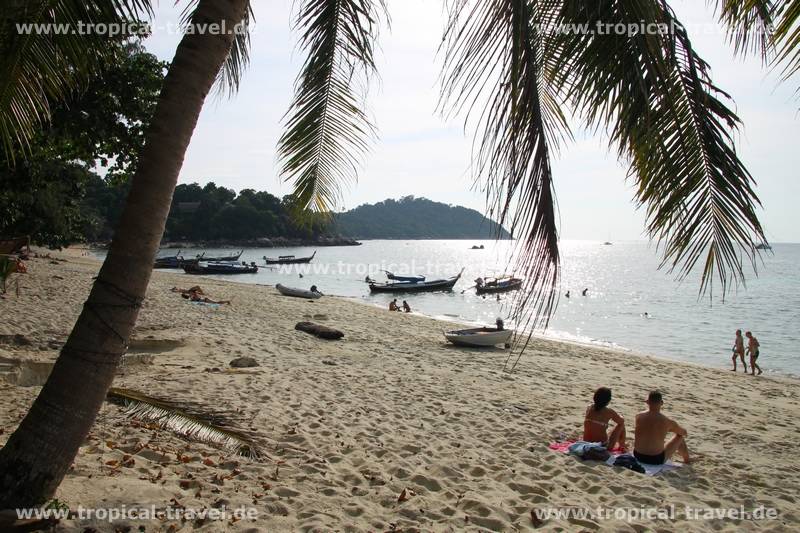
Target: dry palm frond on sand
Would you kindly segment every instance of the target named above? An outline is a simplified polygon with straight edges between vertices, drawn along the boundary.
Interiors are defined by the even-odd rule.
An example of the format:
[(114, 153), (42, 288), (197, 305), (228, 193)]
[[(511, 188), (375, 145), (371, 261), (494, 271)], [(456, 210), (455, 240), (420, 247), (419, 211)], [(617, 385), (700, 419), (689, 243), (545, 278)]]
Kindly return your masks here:
[(223, 414), (204, 411), (201, 406), (185, 402), (177, 402), (154, 398), (130, 389), (112, 388), (108, 391), (107, 400), (122, 407), (127, 416), (154, 423), (165, 429), (168, 429), (189, 439), (218, 446), (232, 452), (258, 461), (263, 456), (254, 436), (241, 430), (232, 429), (227, 419)]

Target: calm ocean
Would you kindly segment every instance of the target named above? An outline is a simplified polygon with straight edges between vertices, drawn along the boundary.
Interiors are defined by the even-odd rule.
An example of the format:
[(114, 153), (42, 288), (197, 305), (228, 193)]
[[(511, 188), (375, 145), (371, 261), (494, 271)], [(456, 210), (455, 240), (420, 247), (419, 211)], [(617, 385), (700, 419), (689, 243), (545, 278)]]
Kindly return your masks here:
[[(761, 343), (760, 365), (765, 371), (800, 376), (800, 359), (796, 354), (800, 321), (800, 244), (775, 244), (764, 256), (756, 277), (750, 272), (746, 287), (740, 287), (723, 301), (716, 295), (699, 297), (697, 276), (679, 283), (667, 272), (658, 270), (659, 259), (655, 247), (643, 242), (616, 242), (609, 247), (595, 241), (563, 241), (562, 248), (561, 298), (545, 335), (560, 339), (613, 347), (722, 368), (729, 365), (735, 329), (751, 330)], [(465, 268), (464, 274), (453, 292), (397, 295), (400, 301), (407, 299), (414, 311), (438, 318), (471, 323), (493, 323), (495, 317), (507, 315), (510, 298), (478, 297), (472, 289), (462, 293), (477, 276), (506, 273), (508, 242), (480, 241), (365, 241), (361, 247), (319, 247), (313, 264), (285, 266), (275, 270), (262, 269), (256, 274), (224, 278), (235, 282), (285, 285), (306, 288), (316, 284), (324, 294), (343, 296), (383, 307), (395, 296), (387, 294), (370, 295), (363, 278), (386, 279), (380, 270), (427, 275), (429, 279), (448, 277)], [(263, 255), (311, 255), (313, 248), (247, 249), (241, 259), (263, 265)], [(183, 250), (185, 257), (194, 257), (198, 250)], [(473, 244), (484, 244), (485, 250), (470, 250)], [(580, 296), (583, 289), (588, 288), (587, 297)], [(568, 289), (571, 293), (569, 300), (563, 296)], [(205, 250), (209, 256), (220, 250)], [(203, 282), (193, 275), (192, 282)]]

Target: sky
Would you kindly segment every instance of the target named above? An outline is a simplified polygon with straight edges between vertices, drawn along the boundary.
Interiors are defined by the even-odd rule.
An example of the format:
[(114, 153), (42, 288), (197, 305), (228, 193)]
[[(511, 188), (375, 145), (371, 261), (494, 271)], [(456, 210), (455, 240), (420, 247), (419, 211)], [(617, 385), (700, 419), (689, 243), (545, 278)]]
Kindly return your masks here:
[[(484, 193), (475, 187), (469, 169), (473, 131), (464, 129), (463, 116), (445, 120), (437, 111), (441, 57), (437, 53), (445, 18), (441, 0), (387, 0), (392, 26), (381, 32), (377, 59), (380, 78), (371, 84), (366, 107), (379, 132), (355, 185), (344, 190), (341, 209), (411, 195), (485, 211)], [(279, 179), (275, 145), (282, 131), (281, 120), (291, 101), (294, 81), (304, 60), (291, 27), (293, 0), (252, 0), (256, 19), (252, 35), (251, 63), (238, 92), (233, 98), (213, 96), (206, 101), (179, 178), (180, 183), (212, 182), (238, 191), (247, 188), (266, 190), (280, 197), (291, 192), (291, 185)], [(734, 97), (734, 107), (745, 125), (737, 137), (737, 151), (757, 182), (756, 191), (764, 206), (758, 213), (770, 242), (800, 242), (800, 217), (798, 213), (800, 154), (800, 99), (796, 94), (800, 76), (782, 84), (778, 73), (765, 69), (757, 58), (735, 58), (707, 3), (697, 0), (674, 0), (670, 3), (689, 30), (696, 51), (711, 64), (715, 83)], [(626, 180), (627, 164), (620, 162), (602, 134), (577, 128), (575, 141), (565, 145), (552, 163), (562, 239), (625, 240), (644, 239), (644, 213), (634, 205), (632, 183)], [(178, 22), (181, 8), (171, 1), (162, 1), (153, 23), (154, 32), (144, 45), (163, 60), (171, 60), (181, 35), (167, 29)]]

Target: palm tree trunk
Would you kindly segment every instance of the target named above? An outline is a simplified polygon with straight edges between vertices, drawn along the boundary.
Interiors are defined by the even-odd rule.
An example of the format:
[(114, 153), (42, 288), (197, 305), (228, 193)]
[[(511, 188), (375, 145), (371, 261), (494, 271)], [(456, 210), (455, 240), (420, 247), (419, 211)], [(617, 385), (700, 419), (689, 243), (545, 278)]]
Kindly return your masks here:
[(0, 452), (0, 509), (30, 507), (52, 497), (89, 432), (114, 377), (121, 357), (125, 350), (149, 281), (183, 159), (205, 99), (231, 47), (234, 27), (243, 19), (248, 0), (200, 0), (193, 19), (194, 24), (225, 24), (227, 33), (187, 32), (180, 42), (166, 78), (122, 215), (105, 261), (83, 309), (45, 385), (26, 416)]

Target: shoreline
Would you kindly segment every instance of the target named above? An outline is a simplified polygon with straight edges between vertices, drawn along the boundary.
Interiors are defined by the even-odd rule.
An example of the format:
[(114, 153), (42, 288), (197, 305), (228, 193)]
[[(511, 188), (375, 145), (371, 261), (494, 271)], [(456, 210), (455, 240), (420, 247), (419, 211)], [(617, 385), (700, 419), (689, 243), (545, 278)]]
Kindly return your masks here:
[[(607, 341), (596, 342), (562, 338), (534, 332), (532, 338), (543, 341), (566, 344), (572, 346), (608, 351), (620, 355), (631, 355), (637, 357), (654, 359), (662, 362), (683, 364), (700, 368), (719, 371), (731, 371), (727, 368), (713, 366), (697, 362), (671, 358), (665, 355), (650, 353), (619, 345), (609, 346)], [(417, 311), (413, 311), (412, 315), (423, 317), (441, 323), (456, 326), (479, 326), (486, 325), (478, 322), (462, 321), (446, 318)], [(766, 370), (759, 378), (777, 379), (800, 386), (800, 375), (776, 371)], [(385, 309), (381, 304), (367, 302), (362, 298), (333, 294), (326, 297), (350, 302), (380, 310)], [(206, 278), (222, 284), (230, 284), (274, 288), (274, 285), (262, 283), (246, 283), (238, 282), (232, 279)], [(175, 275), (183, 277), (179, 274), (173, 274), (168, 270), (154, 269), (153, 275)], [(102, 264), (102, 260), (91, 255), (81, 257), (97, 263), (98, 267)], [(90, 246), (77, 246), (72, 249), (90, 252), (94, 249)]]
[[(130, 345), (128, 362), (120, 368), (113, 386), (196, 406), (205, 412), (227, 412), (233, 425), (253, 433), (264, 453), (261, 461), (252, 461), (128, 416), (121, 407), (106, 402), (55, 498), (72, 508), (171, 508), (173, 499), (186, 509), (247, 508), (258, 514), (256, 521), (127, 521), (113, 525), (177, 531), (325, 530), (384, 531), (395, 529), (431, 531), (490, 530), (581, 530), (792, 531), (800, 522), (795, 495), (800, 492), (800, 461), (794, 453), (800, 405), (798, 384), (771, 377), (756, 379), (701, 365), (534, 337), (514, 373), (502, 372), (509, 350), (456, 348), (445, 343), (440, 331), (443, 321), (416, 314), (393, 313), (368, 304), (334, 296), (312, 301), (282, 296), (270, 287), (209, 278), (197, 280), (212, 299), (233, 300), (230, 306), (195, 305), (169, 291), (173, 285), (192, 283), (187, 277), (166, 272), (154, 274)], [(0, 446), (11, 435), (38, 393), (47, 373), (38, 371), (53, 363), (82, 306), (100, 262), (77, 251), (74, 256), (53, 254), (53, 259), (31, 259), (19, 292), (1, 300), (0, 357)], [(612, 407), (632, 422), (649, 390), (659, 388), (665, 395), (665, 410), (689, 430), (689, 448), (698, 461), (654, 478), (557, 453), (548, 444), (581, 435), (582, 417), (594, 389), (601, 385), (613, 387)], [(530, 513), (552, 509), (599, 509), (662, 508), (670, 505), (719, 509), (768, 507), (779, 517), (765, 522), (713, 517), (700, 521), (682, 516), (626, 519), (609, 515), (580, 519), (552, 516), (533, 522)], [(294, 329), (296, 322), (308, 320), (343, 330), (345, 338), (326, 342)], [(106, 521), (64, 520), (56, 530), (112, 529)], [(251, 356), (258, 367), (231, 368), (232, 359)]]

